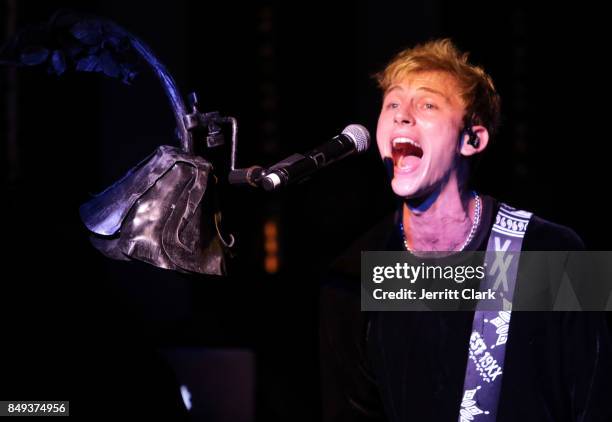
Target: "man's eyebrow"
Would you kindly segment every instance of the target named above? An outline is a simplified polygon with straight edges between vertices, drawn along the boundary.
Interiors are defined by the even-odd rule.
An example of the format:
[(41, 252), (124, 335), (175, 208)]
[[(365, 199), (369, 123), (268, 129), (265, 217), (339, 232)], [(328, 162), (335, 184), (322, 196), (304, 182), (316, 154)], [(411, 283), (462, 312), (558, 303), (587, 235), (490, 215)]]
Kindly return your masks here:
[(393, 85), (385, 91), (384, 95), (386, 96), (387, 95), (391, 92), (397, 90), (403, 91), (403, 90), (402, 86), (398, 85)]
[(418, 90), (430, 92), (438, 95), (442, 97), (448, 102), (450, 103), (451, 102), (449, 97), (445, 94), (435, 89), (424, 86), (416, 89)]
[[(440, 96), (446, 100), (446, 102), (450, 103), (451, 101), (449, 97), (445, 94), (442, 92), (432, 88), (430, 88), (426, 86), (422, 86), (422, 87), (417, 88), (417, 91), (424, 91), (433, 93)], [(386, 96), (392, 92), (397, 90), (402, 91), (403, 91), (403, 87), (400, 85), (393, 85), (385, 92), (384, 96)]]

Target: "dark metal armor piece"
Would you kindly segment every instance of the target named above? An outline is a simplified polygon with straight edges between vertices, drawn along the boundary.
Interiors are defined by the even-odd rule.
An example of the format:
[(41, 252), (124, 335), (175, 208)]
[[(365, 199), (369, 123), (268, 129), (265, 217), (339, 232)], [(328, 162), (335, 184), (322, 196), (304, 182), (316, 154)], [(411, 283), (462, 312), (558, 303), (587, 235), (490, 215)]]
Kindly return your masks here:
[(209, 148), (224, 144), (221, 124), (232, 124), (232, 146), (231, 169), (234, 170), (237, 128), (236, 118), (220, 116), (218, 112), (200, 113), (197, 106), (197, 96), (191, 95), (191, 110), (187, 110), (173, 78), (147, 45), (114, 22), (93, 16), (60, 11), (51, 18), (48, 23), (23, 30), (0, 49), (0, 64), (27, 65), (46, 65), (51, 73), (62, 74), (67, 70), (102, 72), (110, 77), (122, 78), (127, 83), (135, 76), (135, 65), (132, 59), (143, 59), (159, 79), (170, 103), (175, 118), (180, 147), (160, 146), (153, 154), (131, 170), (119, 181), (80, 207), (81, 218), (92, 234), (92, 244), (108, 257), (121, 260), (140, 260), (159, 267), (186, 272), (220, 275), (225, 273), (225, 259), (234, 243), (233, 237), (226, 243), (220, 231), (221, 217), (214, 190), (216, 181), (211, 163), (194, 152), (194, 133), (206, 133), (205, 140)]
[[(160, 146), (154, 154), (146, 159), (115, 184), (80, 207), (82, 221), (93, 234), (92, 244), (108, 257), (121, 260), (137, 259), (159, 267), (174, 270), (219, 275), (225, 274), (224, 249), (229, 246), (223, 240), (217, 226), (218, 212), (215, 208), (214, 193), (214, 178), (211, 164), (202, 158), (182, 152), (178, 147)], [(206, 192), (207, 202), (202, 201)]]

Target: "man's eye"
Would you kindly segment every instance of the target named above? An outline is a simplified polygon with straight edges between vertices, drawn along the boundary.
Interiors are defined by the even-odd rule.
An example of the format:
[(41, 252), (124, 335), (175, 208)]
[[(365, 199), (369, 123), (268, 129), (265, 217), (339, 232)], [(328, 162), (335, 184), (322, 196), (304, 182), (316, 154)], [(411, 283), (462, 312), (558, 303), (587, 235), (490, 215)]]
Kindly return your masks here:
[(399, 106), (399, 104), (394, 102), (391, 102), (387, 104), (387, 108), (392, 109), (397, 109)]
[(425, 103), (423, 107), (427, 110), (432, 110), (437, 108), (435, 104), (431, 103)]

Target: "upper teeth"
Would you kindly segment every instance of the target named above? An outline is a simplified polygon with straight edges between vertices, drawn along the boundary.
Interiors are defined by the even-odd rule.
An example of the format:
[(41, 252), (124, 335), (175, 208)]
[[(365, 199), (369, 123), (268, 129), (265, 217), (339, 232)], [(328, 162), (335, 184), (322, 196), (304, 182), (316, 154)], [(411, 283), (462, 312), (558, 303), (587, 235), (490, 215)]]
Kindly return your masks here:
[(420, 144), (416, 141), (413, 140), (409, 138), (401, 137), (397, 137), (399, 138), (394, 138), (392, 142), (393, 143), (393, 147), (397, 146), (397, 144), (404, 143), (409, 143), (417, 147), (421, 148)]

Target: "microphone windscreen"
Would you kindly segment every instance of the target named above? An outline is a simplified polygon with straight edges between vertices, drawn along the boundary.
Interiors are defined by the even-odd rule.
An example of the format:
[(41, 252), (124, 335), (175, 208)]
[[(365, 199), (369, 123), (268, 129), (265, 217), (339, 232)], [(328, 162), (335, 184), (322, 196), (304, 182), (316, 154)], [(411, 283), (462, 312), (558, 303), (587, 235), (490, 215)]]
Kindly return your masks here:
[(370, 140), (370, 135), (368, 131), (364, 126), (357, 124), (351, 124), (346, 127), (342, 132), (342, 134), (350, 138), (355, 146), (358, 153), (364, 152), (369, 148)]

